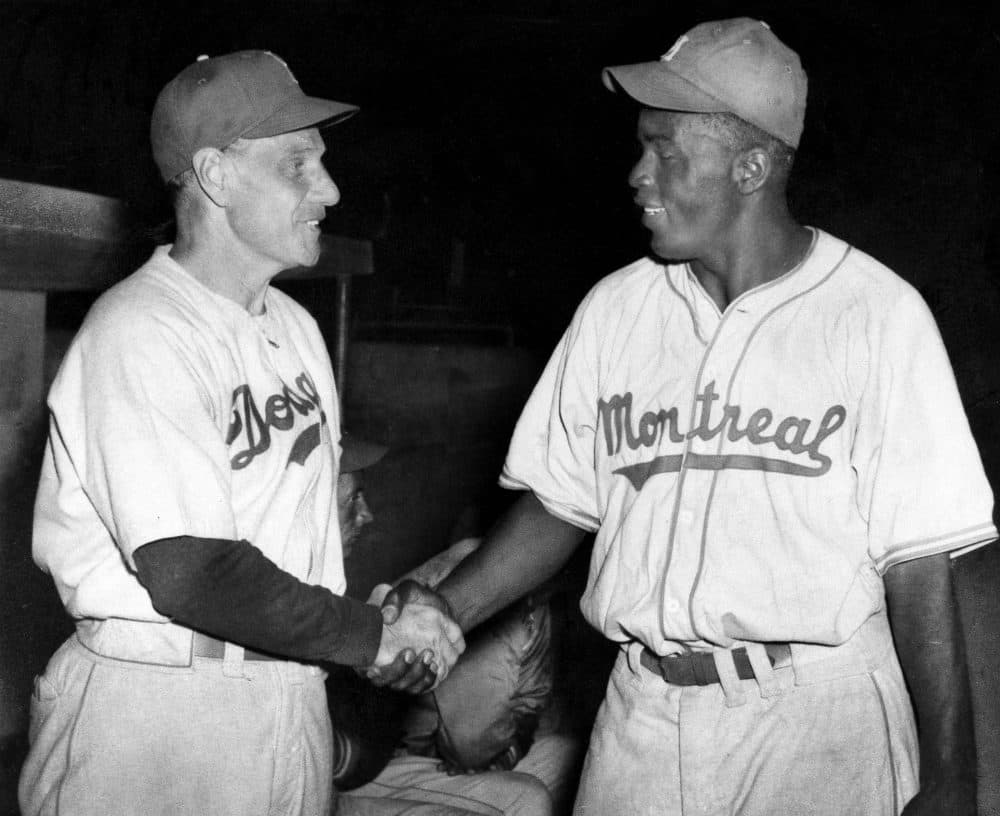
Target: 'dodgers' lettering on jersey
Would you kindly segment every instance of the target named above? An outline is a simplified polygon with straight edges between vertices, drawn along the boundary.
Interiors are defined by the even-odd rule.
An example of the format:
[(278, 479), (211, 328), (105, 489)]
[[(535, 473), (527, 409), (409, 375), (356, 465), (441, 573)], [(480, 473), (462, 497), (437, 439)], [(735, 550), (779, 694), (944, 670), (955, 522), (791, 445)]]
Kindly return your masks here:
[[(308, 417), (310, 413), (320, 408), (320, 401), (315, 387), (307, 374), (302, 373), (294, 381), (294, 388), (286, 384), (280, 391), (267, 397), (262, 414), (248, 385), (242, 384), (233, 391), (232, 416), (226, 442), (231, 446), (238, 442), (240, 449), (231, 459), (231, 465), (234, 470), (245, 468), (258, 456), (270, 448), (272, 431), (288, 431), (295, 425), (297, 416)], [(320, 444), (320, 427), (325, 420), (325, 415), (320, 410), (318, 421), (306, 426), (300, 433), (293, 444), (288, 463), (303, 465), (310, 452)]]
[[(812, 464), (781, 458), (744, 454), (709, 454), (689, 453), (685, 464), (688, 468), (708, 470), (738, 469), (774, 472), (798, 476), (817, 477), (826, 473), (832, 465), (830, 457), (820, 452), (822, 443), (843, 426), (847, 410), (839, 404), (828, 408), (810, 435), (813, 419), (789, 416), (776, 421), (773, 410), (759, 407), (740, 422), (745, 413), (741, 405), (722, 405), (721, 417), (713, 417), (713, 405), (719, 398), (712, 380), (694, 400), (701, 405), (697, 425), (686, 432), (680, 431), (677, 407), (646, 412), (633, 424), (631, 392), (598, 400), (599, 421), (603, 427), (607, 453), (610, 457), (620, 452), (624, 442), (631, 450), (656, 447), (665, 436), (670, 442), (679, 444), (689, 439), (711, 440), (724, 434), (732, 443), (745, 438), (753, 445), (772, 448), (800, 457), (805, 453)], [(683, 460), (682, 453), (663, 456), (617, 469), (613, 473), (625, 475), (637, 490), (654, 474), (680, 471)]]

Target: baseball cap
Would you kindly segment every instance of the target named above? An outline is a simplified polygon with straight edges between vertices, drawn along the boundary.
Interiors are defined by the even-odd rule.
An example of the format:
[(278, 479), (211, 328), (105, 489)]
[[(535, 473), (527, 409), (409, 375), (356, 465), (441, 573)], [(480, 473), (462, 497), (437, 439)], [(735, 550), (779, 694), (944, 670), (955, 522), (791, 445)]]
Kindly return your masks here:
[(210, 58), (203, 55), (184, 69), (162, 89), (156, 101), (151, 118), (151, 140), (154, 159), (164, 180), (168, 181), (190, 167), (194, 152), (205, 147), (225, 148), (239, 138), (265, 138), (331, 121), (341, 121), (359, 110), (355, 105), (307, 96), (284, 61), (269, 51), (247, 50)]
[(611, 91), (619, 87), (642, 105), (654, 108), (700, 113), (726, 112), (734, 114), (793, 147), (798, 147), (803, 127), (807, 90), (807, 79), (797, 54), (782, 43), (764, 22), (747, 17), (702, 23), (681, 36), (658, 61), (608, 67), (602, 73), (603, 82)]
[(389, 447), (360, 439), (344, 431), (341, 438), (342, 453), (340, 463), (340, 473), (349, 473), (359, 471), (376, 464), (388, 451)]

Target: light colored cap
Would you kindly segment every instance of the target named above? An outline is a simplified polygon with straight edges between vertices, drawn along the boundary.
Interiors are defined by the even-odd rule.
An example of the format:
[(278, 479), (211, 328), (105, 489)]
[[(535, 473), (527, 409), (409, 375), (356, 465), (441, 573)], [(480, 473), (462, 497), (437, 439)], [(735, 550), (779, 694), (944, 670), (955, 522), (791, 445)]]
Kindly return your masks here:
[(764, 22), (747, 17), (702, 23), (681, 36), (658, 61), (608, 67), (602, 73), (604, 83), (611, 91), (619, 88), (645, 107), (696, 113), (726, 112), (734, 114), (794, 148), (798, 146), (803, 128), (807, 93), (807, 79), (797, 54), (782, 43)]

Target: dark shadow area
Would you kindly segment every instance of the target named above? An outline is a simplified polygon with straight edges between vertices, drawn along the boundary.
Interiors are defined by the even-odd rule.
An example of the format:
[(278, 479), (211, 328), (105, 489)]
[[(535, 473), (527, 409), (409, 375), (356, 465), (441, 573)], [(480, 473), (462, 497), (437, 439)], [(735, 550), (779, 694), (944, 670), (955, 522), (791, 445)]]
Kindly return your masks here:
[[(367, 479), (376, 521), (347, 565), (350, 593), (364, 596), (375, 582), (400, 574), (441, 547), (466, 506), (496, 503), (495, 483), (516, 417), (539, 371), (583, 295), (599, 278), (647, 251), (625, 179), (635, 155), (635, 110), (600, 85), (602, 66), (659, 57), (682, 32), (700, 20), (744, 14), (762, 17), (799, 53), (810, 79), (810, 102), (790, 196), (799, 219), (848, 240), (885, 263), (921, 290), (939, 323), (990, 481), (1000, 486), (1000, 231), (998, 138), (1000, 113), (991, 98), (1000, 78), (1000, 10), (931, 0), (908, 7), (846, 0), (678, 4), (652, 0), (487, 0), (475, 3), (452, 0), (328, 0), (131, 3), (121, 0), (10, 0), (0, 5), (0, 176), (114, 196), (126, 202), (136, 246), (167, 239), (170, 216), (148, 147), (148, 118), (158, 89), (196, 55), (265, 47), (285, 58), (308, 93), (360, 103), (362, 114), (327, 133), (327, 165), (343, 196), (323, 229), (373, 242), (375, 274), (353, 284), (345, 427), (392, 448)], [(51, 582), (30, 560), (30, 516), (45, 430), (24, 428), (24, 461), (0, 488), (0, 668), (24, 694), (4, 703), (23, 721), (32, 679), (70, 627)], [(1000, 801), (998, 690), (997, 550), (970, 553), (955, 568), (971, 652), (982, 773), (992, 802)], [(567, 569), (560, 603), (565, 690), (584, 734), (603, 691), (613, 649), (582, 621), (577, 606), (589, 555), (583, 547)], [(47, 382), (96, 292), (63, 292), (48, 297)], [(283, 286), (313, 312), (331, 343), (336, 329), (333, 281), (293, 281)], [(0, 737), (0, 814), (14, 812), (13, 778), (25, 745), (21, 731)]]

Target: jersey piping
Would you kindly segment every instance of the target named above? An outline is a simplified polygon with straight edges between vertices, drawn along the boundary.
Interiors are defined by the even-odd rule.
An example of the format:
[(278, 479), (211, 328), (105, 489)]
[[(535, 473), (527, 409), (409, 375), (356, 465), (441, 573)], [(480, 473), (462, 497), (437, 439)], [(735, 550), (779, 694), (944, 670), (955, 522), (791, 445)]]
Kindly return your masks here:
[[(726, 405), (730, 404), (734, 384), (751, 345), (764, 324), (779, 311), (797, 299), (807, 296), (826, 283), (837, 272), (853, 249), (848, 245), (841, 256), (827, 274), (810, 287), (795, 293), (768, 311), (759, 321), (747, 337), (737, 362), (730, 375), (726, 391)], [(714, 472), (706, 501), (701, 537), (698, 565), (688, 598), (688, 606), (691, 625), (697, 633), (698, 627), (694, 609), (694, 600), (701, 578), (704, 565), (709, 523), (712, 513), (713, 504), (720, 472), (730, 466), (730, 461), (736, 457), (722, 457), (722, 452), (725, 442), (725, 434), (720, 433), (716, 452), (716, 456), (723, 464)], [(762, 461), (769, 464), (762, 469), (774, 472), (785, 469), (777, 467), (786, 463), (754, 457), (741, 457), (755, 462), (742, 463), (749, 469)], [(816, 242), (816, 236), (814, 232), (813, 241), (807, 254), (796, 268), (786, 274), (791, 275), (806, 262), (811, 255)], [(707, 357), (710, 350), (706, 350), (696, 385), (696, 394), (701, 390), (701, 379)], [(675, 506), (674, 524), (676, 524), (676, 506), (679, 502), (683, 486), (681, 481)], [(732, 305), (756, 291), (751, 290), (735, 300)], [(722, 331), (721, 322), (716, 336)]]

